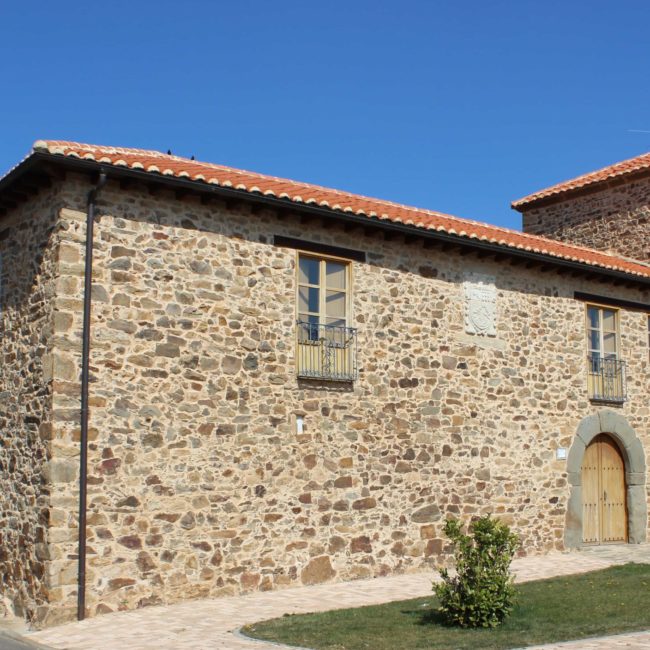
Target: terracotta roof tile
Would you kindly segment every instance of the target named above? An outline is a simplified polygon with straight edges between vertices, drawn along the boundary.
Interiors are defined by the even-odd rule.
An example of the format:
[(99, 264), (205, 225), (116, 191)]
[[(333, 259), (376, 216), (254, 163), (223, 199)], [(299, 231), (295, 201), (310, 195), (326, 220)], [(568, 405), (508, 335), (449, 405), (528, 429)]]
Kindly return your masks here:
[(631, 275), (650, 277), (650, 265), (582, 247), (429, 210), (417, 208), (319, 186), (165, 154), (156, 151), (102, 146), (62, 141), (39, 141), (34, 144), (35, 151), (96, 161), (112, 165), (144, 170), (150, 173), (189, 178), (197, 182), (233, 188), (246, 192), (272, 196), (299, 204), (318, 205), (337, 211), (405, 224), (420, 229), (433, 230), (464, 238), (488, 242), (508, 248), (538, 253), (551, 257), (578, 262), (596, 267), (620, 271)]
[(557, 184), (534, 193), (515, 201), (511, 204), (514, 209), (520, 210), (538, 201), (608, 181), (615, 178), (650, 169), (650, 153), (647, 153), (603, 168)]

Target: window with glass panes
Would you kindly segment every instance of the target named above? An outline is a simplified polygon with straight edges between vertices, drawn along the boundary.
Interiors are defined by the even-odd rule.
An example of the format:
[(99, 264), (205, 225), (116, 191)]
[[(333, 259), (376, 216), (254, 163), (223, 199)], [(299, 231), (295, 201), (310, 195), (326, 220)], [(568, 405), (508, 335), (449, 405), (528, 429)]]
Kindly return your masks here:
[(618, 315), (617, 310), (593, 305), (587, 306), (588, 352), (588, 356), (593, 359), (614, 359), (618, 358)]
[(348, 323), (349, 281), (349, 264), (342, 261), (317, 257), (300, 253), (298, 261), (298, 321), (302, 323), (308, 323), (314, 327), (308, 328), (309, 338), (317, 339), (319, 326), (346, 327)]

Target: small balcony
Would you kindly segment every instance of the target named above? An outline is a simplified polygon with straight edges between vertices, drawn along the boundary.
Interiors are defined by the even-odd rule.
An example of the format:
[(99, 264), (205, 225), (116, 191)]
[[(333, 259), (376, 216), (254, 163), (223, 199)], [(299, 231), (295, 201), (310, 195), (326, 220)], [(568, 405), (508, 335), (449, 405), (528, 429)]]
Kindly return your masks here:
[(624, 361), (613, 358), (605, 358), (597, 356), (592, 356), (588, 358), (588, 378), (589, 398), (593, 401), (612, 403), (623, 403), (627, 400), (626, 389), (626, 367)]
[(297, 321), (297, 371), (298, 377), (331, 381), (352, 382), (358, 378), (357, 360), (357, 330), (354, 328)]

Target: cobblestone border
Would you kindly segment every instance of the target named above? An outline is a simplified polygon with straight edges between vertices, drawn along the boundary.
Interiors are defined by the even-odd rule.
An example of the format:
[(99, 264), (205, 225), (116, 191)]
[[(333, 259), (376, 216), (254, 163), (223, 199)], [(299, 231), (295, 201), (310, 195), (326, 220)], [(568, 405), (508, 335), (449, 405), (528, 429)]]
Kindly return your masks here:
[(625, 477), (627, 490), (628, 530), (628, 542), (634, 544), (646, 542), (647, 509), (646, 486), (646, 466), (644, 449), (636, 433), (623, 415), (607, 409), (583, 419), (580, 423), (568, 455), (567, 464), (568, 479), (570, 486), (570, 493), (567, 508), (565, 532), (565, 547), (570, 548), (579, 548), (582, 544), (582, 500), (581, 465), (586, 448), (597, 435), (604, 433), (609, 435), (618, 443), (625, 462)]

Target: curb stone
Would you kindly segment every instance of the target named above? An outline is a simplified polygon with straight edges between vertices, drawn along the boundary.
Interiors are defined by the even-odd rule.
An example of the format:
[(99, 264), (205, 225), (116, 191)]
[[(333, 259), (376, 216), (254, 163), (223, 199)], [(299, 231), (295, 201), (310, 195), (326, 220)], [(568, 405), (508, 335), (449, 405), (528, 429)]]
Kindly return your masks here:
[[(644, 630), (635, 632), (623, 633), (615, 635), (582, 638), (577, 640), (570, 640), (541, 645), (529, 646), (513, 649), (514, 650), (552, 650), (565, 648), (570, 649), (579, 650), (579, 648), (600, 648), (610, 650), (614, 647), (612, 644), (619, 642), (626, 644), (619, 647), (642, 648), (648, 648), (650, 641), (650, 630)], [(636, 646), (625, 642), (626, 640), (643, 639), (643, 645)]]
[(264, 644), (282, 650), (313, 650), (313, 649), (297, 646), (283, 644), (276, 642), (259, 639), (254, 638), (244, 634), (241, 629), (245, 626), (240, 626), (232, 631), (233, 636), (245, 641), (257, 644)]

